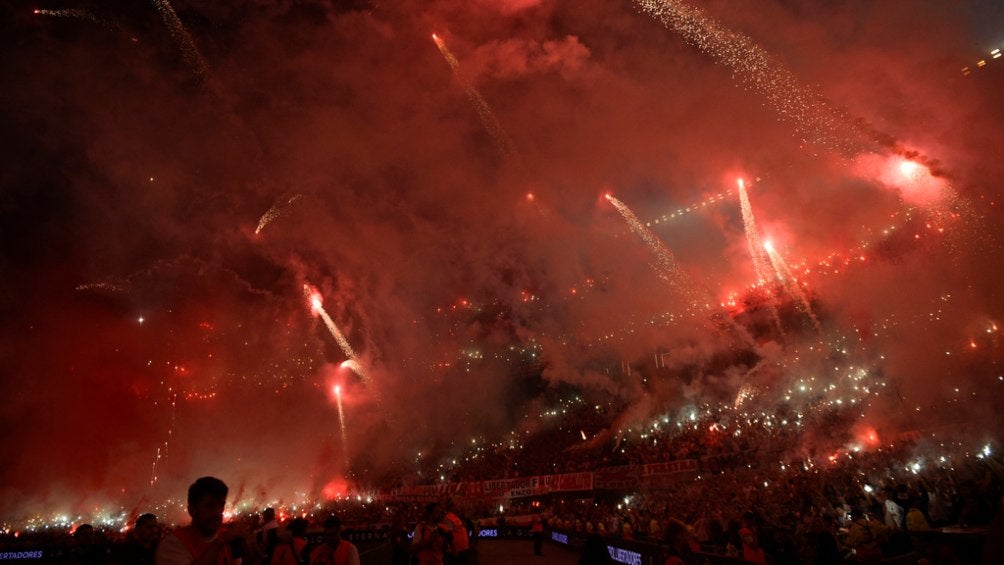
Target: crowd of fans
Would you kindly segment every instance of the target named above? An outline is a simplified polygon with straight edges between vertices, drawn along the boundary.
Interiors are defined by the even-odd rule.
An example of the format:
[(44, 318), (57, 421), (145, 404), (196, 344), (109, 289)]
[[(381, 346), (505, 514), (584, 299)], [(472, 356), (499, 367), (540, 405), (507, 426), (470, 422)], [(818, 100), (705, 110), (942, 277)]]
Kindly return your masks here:
[(513, 432), (506, 438), (487, 447), (478, 444), (463, 451), (443, 454), (440, 458), (425, 457), (414, 474), (395, 478), (405, 483), (418, 484), (440, 481), (472, 481), (589, 471), (605, 467), (713, 457), (727, 462), (729, 456), (751, 452), (764, 453), (794, 452), (809, 432), (833, 437), (815, 438), (815, 445), (846, 443), (847, 438), (835, 431), (847, 430), (851, 412), (813, 410), (805, 412), (777, 409), (770, 413), (750, 413), (741, 410), (698, 413), (674, 422), (665, 417), (641, 426), (612, 429), (604, 407), (577, 405), (558, 416), (544, 415), (542, 424), (531, 431)]
[[(351, 543), (341, 538), (341, 531), (380, 531), (379, 541), (392, 546), (395, 563), (469, 562), (473, 555), (467, 542), (455, 536), (508, 520), (532, 529), (539, 545), (544, 530), (562, 532), (587, 542), (582, 550), (588, 556), (597, 538), (654, 544), (673, 563), (705, 563), (709, 555), (727, 556), (760, 564), (870, 562), (901, 558), (902, 562), (961, 563), (1004, 560), (1001, 503), (1004, 496), (1004, 465), (990, 450), (938, 456), (931, 445), (913, 438), (848, 450), (848, 421), (835, 412), (709, 415), (602, 437), (602, 416), (594, 409), (572, 410), (562, 422), (529, 435), (521, 442), (467, 456), (449, 470), (447, 481), (477, 480), (570, 472), (684, 459), (701, 461), (699, 468), (653, 487), (554, 494), (506, 501), (457, 499), (457, 507), (382, 498), (368, 504), (354, 498), (338, 501), (308, 517), (276, 516), (274, 511), (239, 517), (225, 527), (214, 521), (223, 508), (218, 489), (200, 530), (198, 514), (199, 494), (188, 493), (191, 524), (164, 535), (155, 515), (138, 516), (127, 534), (80, 525), (71, 534), (33, 533), (3, 540), (4, 551), (44, 546), (63, 563), (153, 563), (159, 545), (163, 563), (187, 563), (207, 539), (218, 540), (219, 555), (242, 556), (245, 563), (358, 563), (358, 551), (343, 554)], [(203, 534), (186, 538), (185, 527)]]

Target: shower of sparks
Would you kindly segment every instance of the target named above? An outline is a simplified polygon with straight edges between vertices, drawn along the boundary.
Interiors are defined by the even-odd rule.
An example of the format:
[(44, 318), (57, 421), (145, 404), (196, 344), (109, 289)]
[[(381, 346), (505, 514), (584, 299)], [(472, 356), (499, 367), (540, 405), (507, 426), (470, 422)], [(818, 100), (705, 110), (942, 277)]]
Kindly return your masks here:
[(738, 179), (738, 191), (747, 243), (753, 265), (757, 283), (762, 285), (774, 279), (770, 261), (766, 255), (760, 241), (748, 196), (743, 179)]
[(725, 28), (701, 10), (678, 0), (634, 0), (643, 10), (660, 21), (668, 28), (682, 35), (686, 41), (730, 69), (744, 87), (763, 96), (774, 110), (785, 120), (791, 122), (799, 133), (819, 145), (835, 149), (848, 154), (859, 151), (858, 143), (854, 141), (858, 137), (850, 126), (850, 120), (804, 84), (778, 60), (746, 35)]
[(293, 204), (302, 198), (303, 194), (295, 194), (283, 203), (276, 204), (269, 208), (261, 217), (254, 233), (257, 235), (270, 223), (287, 213)]
[[(772, 262), (765, 252), (757, 230), (752, 209), (745, 186), (745, 181), (740, 178), (737, 182), (740, 203), (747, 243), (754, 269), (757, 285), (762, 286), (780, 278), (775, 271)], [(784, 331), (779, 314), (775, 297), (771, 294), (767, 304), (772, 321), (778, 331), (783, 335)]]
[(812, 310), (809, 300), (800, 286), (798, 281), (789, 268), (787, 264), (770, 242), (765, 242), (764, 247), (779, 279), (786, 290), (791, 297), (799, 302), (807, 316), (810, 318), (817, 333), (821, 331), (820, 322)]
[(106, 20), (99, 17), (94, 13), (89, 10), (77, 8), (67, 8), (65, 9), (36, 9), (32, 12), (36, 15), (64, 18), (76, 19), (91, 22), (107, 29), (117, 29), (117, 26)]
[(103, 282), (93, 283), (82, 284), (75, 287), (75, 290), (80, 291), (100, 291), (116, 293), (121, 293), (126, 292), (127, 289), (125, 285), (115, 283)]
[(161, 15), (171, 35), (181, 52), (184, 62), (191, 68), (200, 82), (206, 78), (208, 67), (189, 32), (178, 17), (169, 0), (153, 0), (153, 3)]
[(485, 129), (494, 140), (500, 153), (506, 158), (519, 163), (520, 159), (514, 143), (502, 126), (491, 108), (479, 92), (460, 75), (459, 68), (459, 62), (442, 39), (435, 34), (431, 35), (443, 57), (451, 68), (456, 79), (461, 85), (478, 115)]
[(153, 461), (152, 468), (150, 485), (153, 486), (159, 481), (158, 466), (168, 457), (170, 444), (175, 428), (177, 409), (178, 392), (174, 392), (171, 399), (171, 413), (170, 422), (167, 435), (162, 445), (158, 447)]
[(334, 339), (348, 359), (356, 362), (357, 366), (361, 368), (358, 364), (357, 355), (344, 335), (323, 307), (323, 303), (319, 294), (312, 289), (309, 285), (305, 284), (303, 288), (305, 296), (310, 300), (312, 311), (320, 316)]
[(732, 190), (726, 190), (710, 196), (701, 201), (697, 201), (685, 207), (672, 211), (645, 223), (645, 227), (650, 227), (676, 219), (697, 211), (708, 206), (727, 200), (732, 194)]
[(604, 197), (617, 209), (631, 230), (646, 243), (655, 256), (656, 260), (653, 266), (660, 277), (672, 285), (678, 285), (681, 274), (675, 258), (671, 251), (667, 248), (663, 242), (641, 223), (631, 209), (614, 196), (608, 194)]
[(342, 392), (340, 384), (333, 387), (333, 391), (336, 401), (342, 446), (343, 453), (346, 455), (346, 462), (348, 462), (347, 449), (347, 434), (345, 418), (342, 397)]

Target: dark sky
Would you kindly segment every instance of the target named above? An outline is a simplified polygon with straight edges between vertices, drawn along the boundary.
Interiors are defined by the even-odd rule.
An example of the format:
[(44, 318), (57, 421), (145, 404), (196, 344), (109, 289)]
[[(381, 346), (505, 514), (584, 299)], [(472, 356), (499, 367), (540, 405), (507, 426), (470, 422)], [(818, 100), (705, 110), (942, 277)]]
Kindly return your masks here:
[[(250, 499), (296, 498), (353, 469), (369, 478), (413, 460), (414, 453), (468, 438), (501, 436), (551, 392), (568, 386), (642, 419), (757, 388), (768, 405), (800, 378), (833, 379), (833, 351), (843, 351), (842, 367), (866, 367), (893, 382), (897, 396), (863, 411), (863, 417), (890, 428), (916, 426), (915, 406), (933, 421), (942, 398), (965, 394), (967, 416), (996, 432), (1001, 293), (1002, 63), (988, 52), (1004, 45), (1004, 16), (997, 2), (708, 2), (703, 9), (680, 27), (665, 25), (642, 2), (598, 0), (405, 0), (397, 2), (176, 2), (177, 23), (164, 15), (165, 3), (78, 3), (75, 12), (33, 14), (61, 4), (13, 2), (0, 7), (0, 124), (4, 133), (0, 172), (0, 291), (2, 383), (0, 518), (121, 504), (131, 508), (179, 494), (198, 475), (217, 474)], [(735, 188), (738, 176), (746, 179), (758, 229), (790, 266), (809, 265), (801, 281), (820, 324), (779, 336), (745, 341), (710, 322), (718, 304), (755, 281)], [(627, 204), (660, 241), (682, 273), (669, 285), (653, 270), (656, 255), (602, 196), (608, 192)], [(697, 367), (697, 375), (651, 387), (616, 369), (623, 362), (643, 366), (659, 350), (669, 367)], [(364, 378), (340, 366), (346, 358), (304, 296), (305, 283), (320, 292), (325, 308), (358, 353)], [(517, 376), (500, 356), (533, 353), (544, 363), (540, 379)], [(328, 390), (342, 384), (347, 441), (340, 440), (337, 409)], [(430, 36), (435, 31), (460, 62), (455, 75)], [(757, 362), (711, 363), (746, 348)], [(655, 224), (654, 220), (701, 202), (708, 204)], [(645, 324), (669, 312), (677, 322)], [(923, 166), (903, 174), (907, 156)], [(716, 307), (694, 309), (693, 295)]]

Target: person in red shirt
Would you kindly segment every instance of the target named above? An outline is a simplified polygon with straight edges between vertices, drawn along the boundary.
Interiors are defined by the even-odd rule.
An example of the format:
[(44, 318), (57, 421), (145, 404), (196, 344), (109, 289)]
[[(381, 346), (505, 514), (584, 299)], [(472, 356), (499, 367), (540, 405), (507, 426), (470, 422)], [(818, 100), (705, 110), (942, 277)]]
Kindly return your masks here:
[(305, 518), (294, 518), (287, 526), (287, 530), (277, 534), (277, 543), (271, 559), (268, 565), (298, 565), (304, 562), (304, 551), (307, 544), (306, 533), (309, 524)]
[(470, 553), (469, 536), (466, 526), (463, 521), (454, 511), (454, 505), (452, 501), (448, 500), (445, 505), (447, 511), (443, 523), (444, 527), (449, 527), (452, 540), (452, 550), (444, 559), (445, 562), (452, 565), (467, 565), (470, 561)]
[(542, 545), (544, 533), (544, 525), (542, 517), (537, 513), (535, 513), (532, 518), (531, 523), (531, 528), (533, 543), (534, 556), (542, 556)]
[(668, 553), (665, 565), (683, 565), (687, 562), (685, 558), (689, 552), (690, 548), (689, 540), (690, 536), (687, 525), (676, 519), (670, 519), (667, 524), (664, 534), (664, 540), (668, 547)]
[(309, 565), (360, 565), (360, 560), (358, 550), (355, 545), (341, 537), (341, 520), (336, 516), (332, 515), (324, 521), (324, 543), (311, 551), (309, 558)]
[(445, 516), (442, 506), (438, 503), (430, 503), (425, 510), (422, 521), (418, 523), (414, 532), (412, 542), (412, 549), (416, 552), (418, 565), (444, 565), (444, 554), (449, 552), (452, 542), (452, 536), (442, 525)]
[(742, 556), (743, 560), (759, 565), (767, 565), (767, 561), (764, 550), (760, 545), (755, 516), (753, 512), (749, 511), (744, 514), (742, 521), (742, 526), (739, 532), (742, 542)]

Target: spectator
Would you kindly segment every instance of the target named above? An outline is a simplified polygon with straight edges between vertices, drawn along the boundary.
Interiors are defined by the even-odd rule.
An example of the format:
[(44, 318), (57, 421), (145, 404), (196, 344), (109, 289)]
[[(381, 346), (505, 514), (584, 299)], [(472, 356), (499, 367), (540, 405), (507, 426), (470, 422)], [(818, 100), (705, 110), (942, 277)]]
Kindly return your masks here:
[(421, 521), (417, 525), (412, 540), (412, 548), (416, 552), (418, 565), (443, 565), (445, 553), (449, 551), (452, 537), (441, 525), (444, 518), (444, 513), (441, 505), (437, 503), (430, 503), (426, 508)]
[(409, 565), (410, 561), (410, 545), (411, 541), (408, 537), (408, 531), (405, 527), (405, 523), (401, 516), (396, 516), (391, 527), (390, 536), (392, 556), (391, 565)]
[(287, 531), (277, 533), (277, 541), (269, 565), (296, 565), (304, 561), (304, 550), (307, 544), (306, 533), (308, 522), (302, 518), (296, 518), (287, 525)]
[(73, 534), (73, 548), (69, 555), (69, 562), (76, 565), (105, 564), (109, 557), (108, 549), (97, 535), (92, 525), (88, 524), (82, 524), (76, 528)]
[(878, 499), (882, 502), (884, 510), (884, 521), (886, 526), (893, 530), (897, 530), (902, 529), (903, 523), (903, 508), (896, 502), (895, 493), (891, 488), (879, 493)]
[(836, 536), (836, 525), (834, 520), (831, 516), (823, 514), (817, 523), (817, 531), (815, 537), (815, 544), (813, 562), (816, 565), (839, 565), (842, 561), (842, 557), (839, 543)]
[(228, 488), (224, 482), (214, 477), (203, 477), (193, 482), (188, 491), (188, 513), (191, 518), (191, 524), (177, 529), (162, 540), (157, 549), (155, 561), (157, 565), (222, 565), (239, 563), (247, 549), (242, 530), (236, 527), (230, 528), (223, 528), (223, 514), (228, 492)]
[(155, 555), (160, 536), (160, 527), (156, 515), (147, 512), (136, 519), (126, 541), (122, 544), (115, 561), (123, 565), (153, 565), (155, 561)]
[(603, 539), (597, 535), (591, 535), (586, 538), (582, 553), (577, 565), (607, 565), (613, 563), (606, 545)]
[[(531, 520), (531, 532), (533, 540), (533, 550), (535, 556), (542, 556), (542, 545), (544, 532), (543, 521), (539, 513), (535, 513)], [(591, 527), (586, 529), (591, 530)]]
[(312, 550), (309, 560), (309, 565), (361, 565), (358, 551), (355, 545), (341, 537), (341, 520), (336, 516), (330, 516), (324, 522), (324, 543)]
[(448, 528), (451, 535), (451, 550), (445, 557), (446, 563), (456, 565), (468, 565), (470, 557), (469, 535), (463, 521), (455, 512), (455, 508), (451, 499), (445, 506), (447, 510), (443, 522), (444, 528)]
[(685, 565), (685, 557), (689, 551), (689, 531), (687, 525), (681, 521), (676, 519), (670, 519), (667, 524), (665, 530), (665, 542), (668, 546), (668, 555), (665, 565)]
[(766, 557), (763, 548), (760, 546), (759, 533), (753, 512), (747, 512), (743, 517), (742, 524), (739, 533), (742, 543), (742, 558), (746, 561), (760, 565), (767, 565)]
[(279, 529), (279, 525), (273, 508), (266, 508), (262, 514), (262, 526), (255, 533), (255, 539), (258, 549), (263, 555), (263, 563), (269, 563), (275, 550), (277, 542), (277, 536)]

